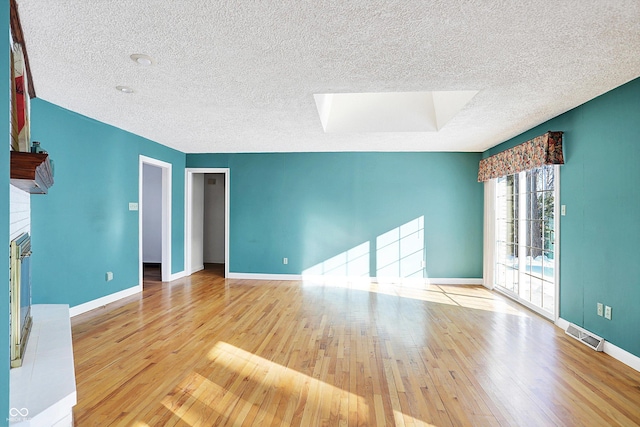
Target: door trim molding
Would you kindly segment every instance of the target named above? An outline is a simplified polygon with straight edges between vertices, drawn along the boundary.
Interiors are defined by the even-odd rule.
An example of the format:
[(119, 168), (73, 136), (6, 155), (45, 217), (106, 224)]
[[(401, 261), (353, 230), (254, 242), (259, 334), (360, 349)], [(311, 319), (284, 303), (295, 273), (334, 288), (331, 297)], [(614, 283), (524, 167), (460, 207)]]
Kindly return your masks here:
[(185, 275), (191, 275), (191, 246), (192, 242), (191, 235), (192, 226), (191, 219), (193, 206), (192, 193), (193, 174), (201, 174), (213, 173), (224, 174), (225, 180), (224, 196), (225, 204), (225, 261), (225, 268), (224, 277), (229, 278), (229, 265), (230, 261), (229, 246), (230, 235), (229, 228), (230, 220), (229, 216), (230, 208), (230, 168), (185, 168), (185, 223), (184, 266)]
[(139, 155), (139, 192), (138, 196), (139, 208), (138, 216), (139, 218), (139, 285), (142, 289), (143, 283), (143, 178), (143, 166), (146, 164), (161, 168), (162, 174), (161, 182), (162, 192), (162, 221), (161, 230), (162, 258), (161, 265), (162, 281), (167, 282), (171, 280), (171, 232), (172, 228), (171, 213), (172, 189), (172, 164), (146, 156)]

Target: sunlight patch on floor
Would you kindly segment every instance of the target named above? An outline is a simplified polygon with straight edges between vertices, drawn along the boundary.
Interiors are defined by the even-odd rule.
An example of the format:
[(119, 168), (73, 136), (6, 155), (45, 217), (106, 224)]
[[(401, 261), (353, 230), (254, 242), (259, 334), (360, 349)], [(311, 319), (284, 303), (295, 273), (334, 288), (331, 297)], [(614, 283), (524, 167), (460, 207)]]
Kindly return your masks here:
[[(218, 342), (208, 354), (209, 359), (218, 364), (237, 373), (239, 377), (247, 378), (260, 384), (249, 397), (245, 405), (251, 406), (253, 397), (263, 399), (259, 389), (274, 389), (281, 390), (290, 401), (282, 421), (286, 421), (292, 416), (301, 398), (306, 398), (301, 425), (308, 425), (318, 418), (319, 414), (330, 412), (332, 401), (339, 401), (351, 405), (357, 405), (358, 422), (362, 421), (366, 424), (367, 420), (363, 420), (363, 415), (368, 413), (368, 406), (364, 398), (324, 382), (317, 378), (322, 375), (321, 369), (326, 365), (325, 360), (316, 360), (314, 372), (312, 377), (273, 362), (224, 342)], [(348, 413), (346, 409), (340, 409), (340, 413)], [(321, 350), (319, 358), (324, 359)], [(350, 425), (355, 420), (349, 420)], [(264, 411), (261, 407), (260, 411)]]
[(183, 421), (192, 426), (206, 425), (220, 418), (227, 420), (232, 417), (234, 425), (241, 425), (254, 406), (262, 403), (267, 393), (275, 394), (274, 399), (282, 400), (286, 398), (287, 404), (284, 410), (276, 414), (277, 406), (269, 405), (259, 408), (254, 420), (266, 420), (279, 419), (284, 425), (288, 425), (298, 409), (304, 406), (300, 425), (311, 425), (335, 409), (336, 401), (340, 406), (341, 420), (355, 426), (357, 422), (368, 423), (368, 404), (364, 398), (324, 382), (315, 377), (320, 377), (327, 366), (329, 360), (316, 360), (316, 367), (311, 377), (263, 358), (226, 343), (218, 342), (208, 353), (207, 357), (219, 367), (235, 373), (233, 382), (221, 386), (195, 372), (191, 372), (179, 385), (175, 391), (163, 399), (162, 404)]
[[(205, 422), (210, 422), (221, 415), (225, 417), (226, 412), (230, 412), (241, 399), (235, 394), (195, 372), (191, 372), (178, 386), (179, 393), (172, 394), (167, 396), (162, 400), (162, 404), (182, 420), (192, 426), (207, 425)], [(185, 401), (185, 393), (188, 397)]]
[(514, 307), (502, 297), (483, 287), (463, 285), (436, 285), (428, 283), (428, 279), (415, 279), (399, 278), (395, 280), (388, 280), (381, 282), (373, 282), (367, 278), (337, 278), (324, 277), (320, 278), (304, 278), (302, 284), (305, 288), (319, 288), (323, 287), (354, 290), (417, 300), (448, 305), (512, 315), (526, 318), (526, 314)]

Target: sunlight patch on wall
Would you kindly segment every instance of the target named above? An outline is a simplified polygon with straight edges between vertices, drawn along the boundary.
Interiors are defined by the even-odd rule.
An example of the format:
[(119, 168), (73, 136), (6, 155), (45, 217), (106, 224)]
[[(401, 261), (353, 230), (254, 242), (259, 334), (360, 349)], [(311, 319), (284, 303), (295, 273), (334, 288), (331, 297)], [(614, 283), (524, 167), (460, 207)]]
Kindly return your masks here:
[(325, 276), (334, 277), (369, 277), (370, 273), (370, 243), (366, 242), (359, 245), (326, 260), (307, 269), (302, 272), (303, 277)]
[(378, 236), (376, 240), (376, 260), (377, 272), (376, 277), (381, 278), (422, 278), (426, 277), (425, 270), (425, 263), (426, 257), (424, 231), (424, 215), (417, 218)]

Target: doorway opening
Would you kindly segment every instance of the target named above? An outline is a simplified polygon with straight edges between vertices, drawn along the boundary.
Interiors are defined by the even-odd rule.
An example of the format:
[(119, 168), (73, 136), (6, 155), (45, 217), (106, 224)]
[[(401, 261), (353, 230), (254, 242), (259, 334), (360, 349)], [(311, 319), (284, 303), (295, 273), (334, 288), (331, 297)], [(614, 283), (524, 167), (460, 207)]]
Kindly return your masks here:
[(228, 277), (229, 265), (229, 168), (186, 168), (185, 185), (185, 272), (189, 275), (205, 268), (218, 271), (220, 276)]
[(143, 287), (143, 279), (148, 275), (150, 279), (166, 282), (170, 281), (171, 273), (171, 164), (155, 159), (140, 155), (139, 162), (139, 278), (140, 287)]

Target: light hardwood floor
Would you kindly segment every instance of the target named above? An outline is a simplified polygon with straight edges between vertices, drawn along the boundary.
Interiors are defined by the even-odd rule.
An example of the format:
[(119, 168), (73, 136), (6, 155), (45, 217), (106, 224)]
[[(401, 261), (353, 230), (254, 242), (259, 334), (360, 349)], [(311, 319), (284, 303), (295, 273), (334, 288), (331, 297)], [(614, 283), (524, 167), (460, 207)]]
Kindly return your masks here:
[(480, 426), (484, 425), (541, 426), (579, 426), (640, 425), (640, 373), (601, 353), (597, 353), (569, 337), (551, 323), (495, 293), (478, 286), (432, 286), (420, 289), (409, 286), (364, 284), (332, 284), (274, 281), (224, 280), (217, 269), (209, 269), (170, 284), (147, 279), (143, 293), (72, 319), (78, 402), (74, 410), (76, 426), (211, 426), (216, 425), (275, 426)]

